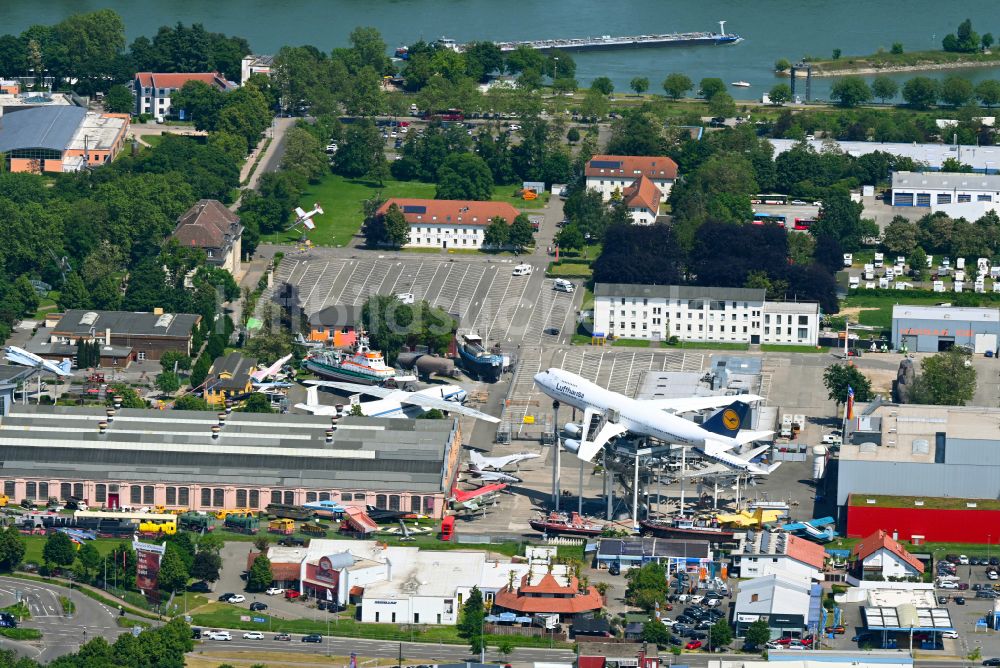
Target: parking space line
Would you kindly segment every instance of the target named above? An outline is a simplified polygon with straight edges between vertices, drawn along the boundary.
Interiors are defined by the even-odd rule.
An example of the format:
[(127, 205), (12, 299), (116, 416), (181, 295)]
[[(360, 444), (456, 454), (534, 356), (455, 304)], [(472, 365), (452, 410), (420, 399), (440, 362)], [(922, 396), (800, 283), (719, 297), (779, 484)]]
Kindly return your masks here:
[[(313, 282), (312, 287), (305, 299), (300, 302), (310, 306), (312, 305), (312, 296), (319, 284), (320, 280), (325, 273), (330, 263), (326, 262), (323, 266), (323, 268), (317, 277), (316, 281)], [(311, 308), (306, 308), (307, 313), (311, 311)], [(301, 290), (300, 292), (300, 298), (301, 296)]]
[(329, 299), (339, 277), (343, 270), (347, 263), (341, 261), (340, 266), (332, 280), (321, 305), (320, 304), (320, 309), (326, 308), (326, 306), (330, 305)]
[[(520, 309), (520, 305), (523, 303), (524, 295), (531, 281), (525, 281), (521, 293), (518, 298), (517, 305), (517, 310), (515, 310), (514, 315), (515, 317)], [(509, 339), (509, 333), (515, 319), (513, 316), (509, 319), (507, 328), (504, 335), (504, 339)]]

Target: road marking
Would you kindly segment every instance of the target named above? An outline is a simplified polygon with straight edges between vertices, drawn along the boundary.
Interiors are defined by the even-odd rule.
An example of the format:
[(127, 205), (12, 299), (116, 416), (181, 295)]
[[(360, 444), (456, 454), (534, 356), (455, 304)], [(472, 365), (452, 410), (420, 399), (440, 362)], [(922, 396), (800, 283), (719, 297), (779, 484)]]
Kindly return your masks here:
[(320, 310), (326, 307), (329, 303), (329, 299), (332, 292), (339, 277), (347, 263), (342, 261), (338, 270), (332, 281), (330, 283), (330, 287), (325, 296), (321, 305), (320, 306)]

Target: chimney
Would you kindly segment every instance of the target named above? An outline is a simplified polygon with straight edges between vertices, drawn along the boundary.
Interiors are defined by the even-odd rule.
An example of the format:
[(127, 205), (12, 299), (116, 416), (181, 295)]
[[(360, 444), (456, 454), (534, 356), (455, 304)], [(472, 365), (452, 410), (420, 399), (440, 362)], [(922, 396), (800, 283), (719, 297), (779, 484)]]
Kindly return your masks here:
[(163, 315), (164, 312), (162, 307), (155, 307), (153, 310), (153, 314), (159, 316), (159, 315)]

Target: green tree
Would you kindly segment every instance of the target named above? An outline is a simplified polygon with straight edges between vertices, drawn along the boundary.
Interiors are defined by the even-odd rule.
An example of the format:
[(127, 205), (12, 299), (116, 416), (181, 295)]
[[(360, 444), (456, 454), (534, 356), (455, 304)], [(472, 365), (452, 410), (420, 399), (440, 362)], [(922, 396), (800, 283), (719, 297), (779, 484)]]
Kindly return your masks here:
[(822, 199), (821, 214), (819, 220), (811, 226), (810, 233), (817, 237), (828, 235), (836, 239), (845, 251), (851, 252), (857, 250), (866, 238), (877, 236), (878, 232), (877, 226), (873, 221), (860, 218), (863, 207), (860, 203), (852, 201), (847, 193), (843, 191), (833, 191)]
[(571, 143), (577, 143), (580, 139), (580, 134), (579, 130), (575, 127), (571, 127), (567, 132), (567, 141)]
[(744, 639), (747, 645), (754, 646), (763, 650), (766, 644), (771, 638), (771, 631), (767, 621), (763, 619), (759, 619), (749, 625), (745, 633)]
[(736, 116), (736, 105), (734, 100), (730, 94), (725, 92), (718, 92), (710, 98), (708, 103), (709, 113), (716, 117), (730, 118)]
[(595, 90), (604, 95), (611, 95), (614, 90), (614, 85), (610, 78), (602, 76), (594, 79), (591, 84), (591, 90)]
[(68, 535), (64, 533), (58, 532), (49, 535), (46, 540), (43, 550), (43, 558), (46, 564), (65, 567), (70, 565), (76, 560), (76, 546)]
[(886, 228), (883, 234), (882, 246), (891, 254), (906, 256), (913, 252), (917, 245), (918, 228), (916, 224), (902, 216), (895, 216)]
[(271, 563), (266, 554), (259, 554), (255, 559), (248, 574), (247, 581), (247, 591), (254, 592), (262, 592), (272, 585), (273, 577)]
[(839, 405), (847, 402), (849, 386), (854, 391), (855, 401), (860, 402), (868, 402), (874, 397), (869, 379), (863, 375), (861, 371), (851, 364), (833, 364), (824, 371), (824, 385), (828, 391), (828, 397)]
[(485, 648), (486, 643), (483, 631), (483, 625), (485, 617), (485, 610), (481, 593), (478, 587), (473, 587), (462, 607), (457, 627), (459, 634), (469, 642), (471, 654), (478, 655)]
[(991, 33), (987, 32), (981, 36), (981, 41), (982, 48), (985, 52), (990, 49), (994, 42), (994, 37)]
[(208, 354), (202, 354), (194, 364), (189, 380), (191, 388), (200, 388), (204, 383), (208, 376), (213, 360)]
[(102, 558), (98, 550), (90, 541), (83, 544), (77, 552), (77, 560), (79, 568), (78, 574), (83, 576), (82, 579), (88, 582), (92, 581), (99, 569), (102, 563)]
[(126, 86), (119, 84), (115, 84), (109, 89), (104, 98), (104, 108), (107, 113), (131, 113), (135, 108), (133, 96)]
[(366, 120), (361, 122), (355, 122), (346, 127), (344, 142), (338, 144), (338, 149), (334, 159), (334, 168), (338, 173), (351, 177), (361, 177), (367, 175), (377, 160), (385, 160), (383, 139), (371, 121)]
[(971, 362), (970, 354), (958, 347), (922, 360), (921, 372), (916, 379), (912, 393), (913, 402), (924, 404), (962, 406), (972, 399), (975, 393), (977, 373)]
[(216, 553), (203, 550), (199, 550), (196, 554), (191, 568), (190, 575), (199, 580), (209, 582), (216, 582), (220, 576), (222, 565), (221, 557)]
[(928, 269), (926, 264), (927, 256), (926, 252), (920, 247), (916, 247), (909, 255), (908, 260), (915, 279), (919, 281), (926, 280)]
[(939, 87), (936, 81), (927, 77), (918, 76), (910, 79), (905, 83), (902, 89), (902, 96), (908, 105), (916, 109), (926, 109), (935, 104), (939, 97)]
[(171, 548), (170, 543), (167, 543), (167, 548), (161, 560), (160, 567), (157, 578), (158, 588), (164, 591), (176, 591), (185, 587), (189, 578), (189, 573), (184, 558), (176, 548)]
[(663, 82), (662, 86), (667, 95), (675, 100), (679, 99), (693, 88), (693, 83), (689, 77), (680, 73), (670, 73)]
[(647, 643), (655, 644), (658, 648), (663, 649), (668, 647), (671, 639), (671, 632), (663, 623), (654, 619), (644, 622), (642, 633), (642, 640)]
[(384, 241), (394, 247), (400, 247), (407, 243), (409, 236), (409, 226), (402, 211), (397, 205), (393, 204), (389, 208), (383, 218), (383, 225), (385, 234)]
[(432, 409), (425, 411), (417, 416), (417, 419), (444, 419), (445, 415), (440, 409), (433, 408)]
[(574, 224), (568, 224), (563, 227), (555, 237), (556, 244), (562, 249), (582, 249), (585, 243), (585, 238), (578, 225)]
[(488, 247), (497, 249), (502, 248), (507, 244), (509, 237), (510, 227), (506, 220), (499, 216), (493, 218), (484, 233), (484, 245)]
[(701, 80), (699, 86), (703, 97), (707, 100), (712, 100), (717, 94), (726, 92), (727, 88), (722, 79), (717, 77), (706, 77)]
[(534, 245), (534, 229), (527, 215), (522, 213), (518, 215), (510, 225), (509, 236), (509, 243), (518, 252), (522, 252), (524, 249)]
[(890, 52), (894, 55), (902, 55), (904, 52), (904, 48), (902, 42), (893, 42)]
[(1000, 103), (1000, 81), (990, 79), (982, 81), (975, 87), (975, 95), (979, 102), (988, 108), (991, 108)]
[(204, 399), (193, 394), (185, 394), (175, 400), (173, 404), (173, 409), (178, 410), (192, 410), (207, 411), (213, 409)]
[(58, 304), (62, 310), (85, 308), (89, 306), (90, 302), (90, 297), (83, 280), (77, 272), (71, 272), (67, 276), (59, 295)]
[(730, 644), (733, 639), (733, 632), (726, 618), (721, 618), (710, 628), (709, 635), (709, 641), (712, 648), (724, 647)]
[(841, 57), (842, 51), (840, 48), (835, 48), (832, 52), (832, 58), (833, 60), (837, 60)]
[(167, 395), (173, 394), (180, 389), (180, 380), (176, 373), (172, 371), (164, 371), (156, 376), (155, 385), (160, 392)]
[(248, 413), (273, 413), (276, 411), (272, 408), (270, 399), (265, 395), (261, 393), (255, 392), (248, 397), (237, 411)]
[(791, 69), (791, 63), (785, 58), (780, 58), (775, 61), (774, 67), (775, 71), (780, 72), (785, 72)]
[(213, 533), (207, 533), (199, 537), (197, 543), (197, 548), (199, 553), (203, 552), (218, 555), (225, 544), (225, 538), (217, 532)]
[(182, 109), (186, 120), (194, 121), (196, 128), (200, 130), (213, 131), (217, 130), (219, 125), (219, 115), (225, 104), (225, 94), (217, 88), (201, 81), (191, 81), (187, 82), (171, 96), (171, 107), (174, 114), (179, 114)]
[(147, 405), (144, 399), (140, 396), (136, 390), (122, 383), (116, 383), (109, 386), (108, 399), (109, 406), (111, 405), (115, 396), (122, 397), (121, 408), (146, 408)]
[(872, 82), (871, 87), (872, 95), (880, 100), (884, 104), (889, 100), (895, 97), (898, 92), (898, 84), (892, 79), (885, 75), (876, 77)]
[(832, 87), (830, 95), (832, 100), (837, 100), (842, 107), (854, 107), (870, 101), (872, 94), (871, 90), (863, 78), (859, 76), (848, 76), (839, 79)]
[(316, 184), (325, 175), (329, 173), (329, 161), (326, 155), (324, 146), (313, 133), (302, 127), (293, 127), (285, 133), (285, 152), (281, 162), (282, 169), (297, 173), (304, 179)]
[(449, 155), (437, 172), (437, 185), (435, 199), (460, 200), (473, 200), (486, 201), (492, 199), (493, 187), (493, 176), (488, 165), (480, 156), (468, 153)]
[(160, 359), (161, 367), (165, 370), (174, 371), (176, 366), (176, 371), (186, 371), (191, 369), (192, 361), (190, 356), (185, 353), (178, 351), (169, 350), (162, 353)]
[(26, 551), (26, 541), (14, 525), (0, 529), (0, 572), (12, 572), (20, 563), (23, 558)]
[(585, 94), (584, 99), (581, 105), (581, 112), (585, 118), (600, 119), (606, 116), (609, 110), (609, 104), (607, 98), (598, 91), (591, 89)]
[(633, 77), (630, 82), (630, 87), (637, 95), (641, 95), (649, 89), (649, 79), (645, 77)]
[(38, 308), (40, 301), (38, 294), (26, 274), (22, 274), (17, 278), (12, 287), (11, 292), (17, 299), (19, 311), (17, 315), (34, 315)]
[(945, 78), (940, 87), (940, 99), (955, 108), (965, 105), (974, 98), (974, 89), (972, 83), (966, 78), (961, 76), (953, 75)]
[(771, 104), (779, 106), (784, 104), (791, 100), (791, 89), (788, 84), (780, 83), (772, 87), (768, 94)]

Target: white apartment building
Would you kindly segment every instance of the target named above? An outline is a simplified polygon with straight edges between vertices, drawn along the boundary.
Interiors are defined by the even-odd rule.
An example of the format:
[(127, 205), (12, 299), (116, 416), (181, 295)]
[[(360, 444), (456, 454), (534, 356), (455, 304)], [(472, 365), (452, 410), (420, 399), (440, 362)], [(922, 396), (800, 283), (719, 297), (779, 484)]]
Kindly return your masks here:
[(818, 342), (820, 314), (818, 304), (810, 302), (766, 302), (764, 289), (614, 284), (597, 283), (594, 292), (594, 332), (617, 338), (648, 339), (667, 339), (673, 335), (682, 341), (703, 342), (727, 342), (757, 344), (788, 344), (815, 346)]
[(152, 114), (158, 118), (165, 118), (173, 114), (171, 99), (172, 95), (189, 81), (200, 81), (208, 85), (216, 87), (223, 91), (231, 90), (234, 86), (219, 73), (162, 73), (140, 72), (135, 74), (132, 84), (132, 90), (135, 103), (134, 114)]
[(480, 249), (483, 245), (486, 229), (495, 218), (502, 218), (509, 226), (520, 213), (515, 207), (505, 202), (413, 199), (409, 198), (391, 198), (382, 204), (376, 213), (383, 217), (393, 205), (398, 206), (409, 226), (409, 239), (405, 247), (439, 248), (443, 249), (454, 248)]
[(678, 166), (671, 158), (664, 156), (630, 156), (596, 155), (585, 166), (586, 188), (600, 191), (605, 201), (609, 200), (616, 191), (621, 194), (643, 176), (652, 181), (660, 191), (665, 201), (678, 174)]

